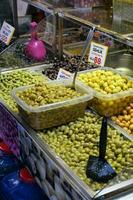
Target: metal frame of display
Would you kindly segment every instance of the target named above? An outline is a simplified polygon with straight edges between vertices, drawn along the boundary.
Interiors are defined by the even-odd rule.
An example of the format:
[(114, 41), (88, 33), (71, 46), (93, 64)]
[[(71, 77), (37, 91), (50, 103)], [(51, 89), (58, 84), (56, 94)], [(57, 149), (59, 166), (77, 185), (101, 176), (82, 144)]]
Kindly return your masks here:
[[(105, 28), (99, 24), (98, 25), (90, 22), (90, 21), (82, 19), (79, 17), (77, 17), (70, 13), (70, 12), (74, 11), (75, 12), (79, 10), (79, 8), (71, 8), (64, 5), (65, 6), (60, 7), (57, 5), (56, 7), (56, 3), (46, 3), (48, 2), (43, 0), (43, 2), (40, 0), (41, 1), (33, 0), (21, 0), (33, 6), (53, 15), (54, 19), (53, 22), (55, 26), (55, 29), (53, 35), (54, 41), (53, 39), (52, 47), (54, 54), (58, 48), (58, 50), (59, 56), (62, 57), (63, 53), (63, 28), (64, 30), (63, 20), (65, 19), (81, 25), (83, 25), (89, 28), (94, 27), (95, 27), (97, 31), (99, 31), (104, 34), (105, 34), (109, 37), (113, 38), (114, 40), (124, 44), (130, 47), (133, 47), (133, 44), (132, 33), (128, 34), (119, 34), (119, 33), (106, 28)], [(17, 0), (13, 0), (14, 4), (14, 8), (13, 10), (14, 14), (13, 15), (15, 20), (17, 17), (17, 9), (16, 11), (17, 5)], [(57, 39), (57, 24), (58, 26), (58, 42)], [(18, 22), (16, 21), (15, 25), (18, 26)], [(16, 33), (18, 36), (18, 27)]]
[[(109, 29), (107, 29), (101, 26), (100, 24), (98, 25), (86, 20), (82, 19), (79, 17), (77, 17), (72, 14), (70, 14), (70, 11), (73, 11), (71, 10), (64, 11), (66, 10), (59, 12), (58, 14), (60, 19), (59, 20), (61, 25), (58, 27), (60, 28), (59, 32), (61, 33), (63, 32), (62, 29), (64, 28), (63, 23), (63, 19), (68, 20), (72, 22), (77, 23), (81, 25), (83, 25), (89, 28), (91, 28), (95, 27), (96, 30), (104, 34), (105, 36), (105, 34), (109, 37), (113, 38), (113, 40), (117, 41), (126, 45), (130, 47), (133, 47), (133, 39), (130, 37), (128, 37), (133, 35), (132, 33), (128, 34), (120, 34), (116, 32)], [(61, 54), (63, 54), (63, 47), (62, 47), (61, 46), (60, 53)], [(75, 11), (77, 10), (72, 10)], [(63, 36), (60, 37), (62, 38)], [(63, 39), (59, 39), (61, 40)], [(63, 43), (62, 45), (63, 46)]]
[[(57, 47), (56, 37), (57, 33), (57, 13), (56, 9), (53, 9), (53, 6), (51, 4), (44, 2), (45, 3), (41, 3), (37, 1), (25, 0), (21, 0), (23, 1), (41, 10), (42, 10), (47, 13), (51, 14), (53, 17), (54, 30), (53, 33), (53, 41), (51, 45), (50, 44), (46, 42), (46, 43), (52, 47), (53, 54), (54, 53), (56, 53)], [(21, 37), (26, 37), (30, 34), (26, 35), (20, 36), (19, 32), (18, 23), (18, 19), (17, 4), (17, 0), (13, 0), (13, 18), (15, 29), (15, 35), (18, 37), (16, 38)]]

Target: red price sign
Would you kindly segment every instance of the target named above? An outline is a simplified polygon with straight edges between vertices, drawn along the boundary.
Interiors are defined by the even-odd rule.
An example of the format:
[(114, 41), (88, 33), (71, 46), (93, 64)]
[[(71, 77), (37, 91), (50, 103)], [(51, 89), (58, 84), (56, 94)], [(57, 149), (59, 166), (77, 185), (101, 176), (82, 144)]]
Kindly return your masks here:
[(102, 64), (101, 63), (101, 58), (95, 57), (94, 59), (94, 63), (98, 65)]
[(97, 43), (91, 42), (90, 52), (89, 54), (88, 61), (91, 63), (93, 63), (97, 65), (104, 66), (107, 54), (108, 48), (108, 47)]

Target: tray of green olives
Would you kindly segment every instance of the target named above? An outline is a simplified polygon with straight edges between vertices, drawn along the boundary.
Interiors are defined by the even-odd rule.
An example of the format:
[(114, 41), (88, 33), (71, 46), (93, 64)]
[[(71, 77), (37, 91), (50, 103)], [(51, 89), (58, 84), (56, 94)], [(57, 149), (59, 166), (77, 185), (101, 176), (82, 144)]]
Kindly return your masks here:
[(18, 112), (17, 106), (15, 102), (11, 96), (11, 92), (13, 88), (19, 87), (22, 86), (29, 85), (46, 81), (50, 80), (47, 77), (41, 73), (42, 69), (43, 66), (43, 70), (45, 66), (46, 65), (42, 65), (42, 66), (37, 66), (29, 68), (14, 69), (12, 70), (5, 71), (0, 73), (0, 100), (5, 102), (13, 112)]
[(50, 146), (49, 151), (52, 152), (53, 156), (58, 158), (58, 162), (61, 164), (64, 169), (65, 173), (69, 174), (69, 177), (75, 182), (76, 186), (80, 187), (84, 193), (89, 193), (93, 198), (97, 193), (97, 197), (102, 195), (105, 197), (109, 197), (114, 195), (132, 188), (133, 184), (133, 177), (132, 158), (133, 142), (126, 137), (126, 135), (121, 134), (121, 130), (117, 130), (111, 125), (108, 126), (108, 139), (106, 155), (107, 160), (110, 164), (117, 172), (117, 176), (108, 182), (106, 183), (98, 183), (93, 181), (86, 176), (86, 166), (90, 155), (98, 156), (98, 149), (100, 129), (102, 121), (102, 118), (98, 115), (91, 112), (86, 112), (83, 118), (79, 118), (75, 121), (56, 127), (50, 129), (37, 132), (39, 138), (46, 148), (46, 144)]
[(99, 69), (94, 69), (83, 71), (78, 73), (78, 80), (85, 84), (88, 88), (92, 88), (94, 93), (94, 98), (89, 102), (89, 106), (91, 106), (100, 114), (106, 116), (112, 116), (120, 113), (129, 103), (133, 102), (133, 80), (131, 77), (127, 76), (123, 73), (116, 70), (112, 68), (106, 67), (102, 67)]
[(67, 123), (68, 122), (73, 121), (79, 117), (81, 117), (84, 115), (87, 104), (88, 101), (93, 98), (93, 94), (91, 89), (86, 88), (82, 83), (76, 82), (76, 88), (74, 89), (71, 88), (72, 83), (71, 80), (58, 80), (54, 81), (49, 81), (45, 83), (28, 86), (20, 87), (13, 89), (12, 94), (12, 95), (16, 102), (18, 106), (19, 111), (22, 118), (27, 121), (32, 128), (36, 130), (40, 130), (45, 128), (49, 128), (55, 126)]

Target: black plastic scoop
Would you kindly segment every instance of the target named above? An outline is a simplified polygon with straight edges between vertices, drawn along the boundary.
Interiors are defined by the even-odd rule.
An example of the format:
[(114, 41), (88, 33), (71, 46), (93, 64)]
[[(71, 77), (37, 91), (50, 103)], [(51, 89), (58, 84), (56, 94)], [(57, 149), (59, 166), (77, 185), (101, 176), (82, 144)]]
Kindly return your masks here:
[(88, 178), (90, 178), (94, 181), (106, 183), (107, 182), (111, 179), (117, 175), (113, 168), (110, 165), (105, 159), (106, 150), (107, 140), (107, 118), (105, 117), (103, 117), (101, 129), (100, 134), (99, 151), (99, 157), (91, 156), (89, 158), (87, 165), (86, 173)]

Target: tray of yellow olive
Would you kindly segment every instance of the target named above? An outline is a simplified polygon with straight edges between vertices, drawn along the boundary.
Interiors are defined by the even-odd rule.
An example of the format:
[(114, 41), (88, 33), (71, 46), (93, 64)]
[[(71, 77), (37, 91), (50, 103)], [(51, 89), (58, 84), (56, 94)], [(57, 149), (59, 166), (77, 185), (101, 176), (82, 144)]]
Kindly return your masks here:
[[(47, 143), (55, 153), (54, 156), (59, 156), (58, 159), (66, 171), (79, 183), (81, 187), (89, 193), (95, 194), (99, 191), (103, 189), (103, 190), (99, 195), (111, 196), (113, 192), (116, 194), (116, 191), (120, 192), (120, 189), (124, 191), (125, 189), (132, 187), (133, 181), (133, 177), (132, 168), (132, 154), (133, 146), (132, 141), (122, 134), (120, 130), (116, 130), (112, 125), (108, 125), (108, 141), (107, 145), (106, 158), (109, 163), (116, 171), (118, 175), (107, 183), (108, 184), (95, 182), (86, 176), (86, 168), (89, 156), (91, 155), (98, 156), (99, 148), (99, 137), (102, 120), (102, 117), (96, 114), (90, 112), (86, 112), (83, 118), (79, 118), (73, 122), (60, 126), (50, 129), (37, 132), (40, 139), (44, 142), (45, 147)], [(82, 183), (78, 180), (82, 180)]]
[(87, 106), (87, 103), (93, 96), (92, 90), (90, 88), (89, 90), (81, 84), (77, 82), (76, 84), (76, 88), (75, 90), (71, 88), (71, 84), (72, 84), (70, 80), (58, 80), (54, 81), (50, 81), (46, 83), (16, 88), (12, 91), (12, 94), (18, 106), (19, 111), (22, 118), (28, 122), (31, 127), (36, 130), (40, 130), (46, 128), (48, 128), (59, 125), (64, 124), (67, 122), (73, 121), (79, 117), (80, 117), (84, 116), (85, 110)]
[(100, 115), (108, 116), (112, 116), (121, 113), (121, 112), (129, 103), (133, 102), (133, 80), (131, 77), (127, 76), (126, 75), (111, 68), (107, 67), (101, 67), (103, 68), (83, 71), (78, 73), (78, 80), (85, 84), (88, 88), (92, 88), (94, 93), (94, 97), (92, 101), (90, 101), (89, 105), (93, 107)]

